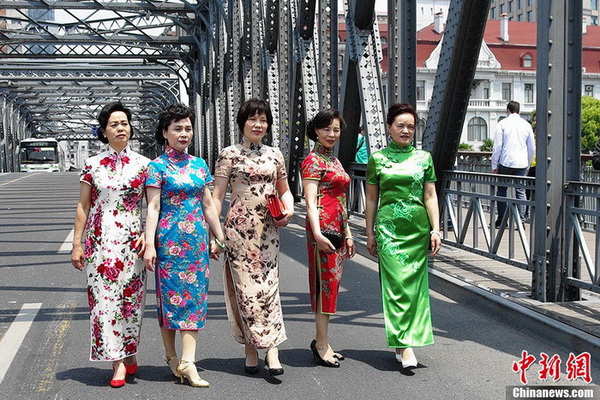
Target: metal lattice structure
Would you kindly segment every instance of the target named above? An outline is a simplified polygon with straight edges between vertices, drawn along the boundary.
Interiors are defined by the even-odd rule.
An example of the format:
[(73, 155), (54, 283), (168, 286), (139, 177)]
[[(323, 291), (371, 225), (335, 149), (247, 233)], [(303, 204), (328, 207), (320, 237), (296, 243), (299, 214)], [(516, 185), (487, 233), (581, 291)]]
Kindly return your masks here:
[[(152, 147), (152, 133), (157, 112), (175, 101), (189, 102), (197, 112), (193, 152), (213, 165), (221, 148), (239, 141), (236, 113), (241, 103), (254, 96), (269, 100), (275, 118), (267, 143), (280, 148), (287, 160), (290, 185), (297, 195), (300, 186), (298, 169), (306, 148), (305, 124), (318, 110), (330, 107), (340, 108), (347, 122), (338, 151), (340, 160), (356, 179), (364, 179), (364, 170), (353, 165), (358, 128), (363, 124), (370, 153), (385, 147), (388, 141), (385, 118), (386, 104), (398, 101), (416, 102), (416, 0), (388, 1), (388, 74), (385, 83), (380, 66), (383, 54), (375, 10), (375, 0), (345, 0), (343, 10), (338, 10), (337, 0), (87, 0), (80, 1), (0, 0), (0, 171), (15, 171), (18, 140), (34, 135), (53, 136), (67, 140), (90, 138), (98, 109), (109, 101), (120, 99), (133, 109), (135, 128), (148, 156), (159, 149)], [(599, 291), (600, 267), (591, 268), (591, 257), (582, 242), (576, 216), (577, 212), (597, 213), (577, 206), (582, 195), (598, 196), (598, 188), (579, 185), (579, 138), (571, 133), (580, 131), (581, 59), (581, 3), (564, 0), (541, 2), (538, 8), (537, 122), (539, 174), (535, 184), (535, 242), (527, 250), (526, 269), (533, 271), (533, 297), (545, 301), (579, 299), (579, 288)], [(509, 183), (503, 179), (452, 173), (485, 26), (490, 0), (451, 0), (449, 14), (422, 146), (431, 151), (440, 181), (439, 192), (446, 213), (454, 207), (453, 196), (462, 196), (456, 181)], [(581, 280), (578, 245), (583, 251), (591, 282)], [(347, 38), (341, 47), (337, 25), (345, 23)], [(473, 206), (490, 200), (475, 194)]]

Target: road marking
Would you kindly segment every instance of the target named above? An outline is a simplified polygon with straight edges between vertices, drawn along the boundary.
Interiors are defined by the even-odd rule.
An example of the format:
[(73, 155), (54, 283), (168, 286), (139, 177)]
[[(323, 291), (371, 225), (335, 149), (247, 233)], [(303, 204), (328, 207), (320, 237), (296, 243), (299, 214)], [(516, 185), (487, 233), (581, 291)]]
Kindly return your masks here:
[(37, 173), (31, 173), (19, 178), (11, 180), (11, 181), (6, 182), (2, 184), (0, 184), (0, 186), (4, 186), (18, 181), (26, 178), (32, 176), (36, 176), (34, 175), (41, 174), (39, 172)]
[(46, 341), (39, 348), (45, 356), (46, 365), (44, 369), (40, 364), (41, 375), (37, 390), (39, 392), (49, 392), (52, 388), (52, 384), (57, 381), (55, 378), (58, 361), (65, 343), (65, 338), (71, 324), (73, 318), (75, 303), (68, 303), (58, 305), (56, 315), (61, 315), (53, 318), (61, 318), (61, 320), (55, 320), (50, 323), (45, 334)]
[(74, 234), (74, 229), (72, 229), (58, 251), (58, 254), (63, 254), (70, 253), (72, 249), (72, 245)]
[(42, 303), (25, 303), (5, 334), (3, 338), (0, 341), (0, 360), (3, 360), (0, 364), (0, 383), (1, 383), (25, 337), (31, 326), (38, 312), (42, 305)]

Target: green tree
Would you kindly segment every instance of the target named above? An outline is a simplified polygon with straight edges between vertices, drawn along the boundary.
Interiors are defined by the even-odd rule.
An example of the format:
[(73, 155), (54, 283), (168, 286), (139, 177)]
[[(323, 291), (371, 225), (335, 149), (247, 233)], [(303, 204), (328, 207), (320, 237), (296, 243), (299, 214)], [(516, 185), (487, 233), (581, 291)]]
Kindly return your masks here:
[(600, 133), (600, 100), (590, 96), (583, 96), (582, 99), (581, 122), (581, 147), (582, 151), (593, 149)]

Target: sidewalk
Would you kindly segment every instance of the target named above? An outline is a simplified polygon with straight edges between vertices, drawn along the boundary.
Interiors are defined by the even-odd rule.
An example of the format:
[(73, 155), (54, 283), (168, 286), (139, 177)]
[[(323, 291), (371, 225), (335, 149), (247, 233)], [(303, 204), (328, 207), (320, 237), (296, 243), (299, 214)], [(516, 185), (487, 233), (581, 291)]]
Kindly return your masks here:
[[(474, 304), (481, 310), (507, 322), (523, 332), (533, 331), (537, 334), (559, 343), (575, 353), (588, 352), (593, 355), (600, 355), (600, 296), (585, 293), (583, 301), (555, 303), (543, 303), (531, 298), (531, 272), (446, 245), (430, 262), (430, 285), (431, 289), (457, 302)], [(364, 222), (364, 218), (350, 216), (350, 224), (358, 253), (370, 259), (375, 260), (367, 251)], [(294, 222), (304, 227), (305, 209), (304, 202), (296, 203)]]

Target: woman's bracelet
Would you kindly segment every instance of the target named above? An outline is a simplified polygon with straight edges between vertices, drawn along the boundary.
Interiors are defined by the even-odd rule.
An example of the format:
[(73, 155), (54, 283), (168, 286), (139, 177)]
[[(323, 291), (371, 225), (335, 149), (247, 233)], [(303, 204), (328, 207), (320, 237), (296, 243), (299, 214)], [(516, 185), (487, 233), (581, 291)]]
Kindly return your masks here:
[(349, 236), (344, 238), (346, 239), (344, 240), (354, 240), (353, 237)]
[(437, 230), (432, 230), (430, 233), (430, 235), (437, 234), (441, 239), (442, 235), (441, 232)]
[(222, 249), (226, 248), (225, 247), (225, 244), (221, 242), (216, 238), (212, 240), (218, 245), (216, 246), (218, 246)]

